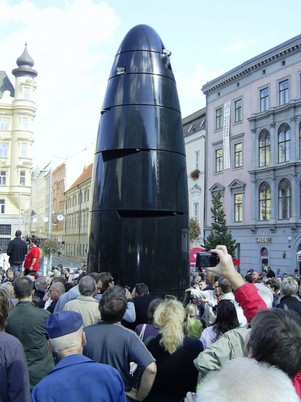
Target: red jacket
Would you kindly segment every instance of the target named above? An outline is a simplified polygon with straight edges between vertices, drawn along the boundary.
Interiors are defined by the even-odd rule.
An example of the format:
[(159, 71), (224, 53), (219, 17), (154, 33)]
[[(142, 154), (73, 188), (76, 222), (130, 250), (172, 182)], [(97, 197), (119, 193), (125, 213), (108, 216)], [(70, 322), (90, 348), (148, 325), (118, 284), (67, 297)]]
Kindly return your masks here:
[(35, 257), (36, 259), (36, 260), (33, 266), (32, 271), (38, 271), (39, 269), (40, 251), (39, 247), (35, 246), (30, 248), (26, 256), (24, 263), (24, 267), (25, 269), (29, 269), (32, 264), (32, 261)]
[[(246, 283), (234, 291), (235, 299), (241, 306), (249, 323), (256, 313), (260, 310), (266, 310), (267, 308), (266, 304), (260, 296), (259, 296), (257, 288), (252, 283)], [(299, 371), (293, 379), (292, 382), (295, 388), (296, 392), (301, 400), (301, 371)]]

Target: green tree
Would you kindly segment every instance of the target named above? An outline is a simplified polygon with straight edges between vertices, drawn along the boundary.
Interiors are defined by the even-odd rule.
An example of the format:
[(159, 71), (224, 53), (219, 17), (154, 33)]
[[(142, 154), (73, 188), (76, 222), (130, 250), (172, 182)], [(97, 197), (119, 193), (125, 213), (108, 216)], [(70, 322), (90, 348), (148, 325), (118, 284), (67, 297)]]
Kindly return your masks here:
[(228, 228), (226, 222), (225, 214), (222, 203), (222, 197), (221, 193), (216, 194), (218, 195), (213, 196), (212, 201), (211, 214), (212, 212), (212, 222), (211, 231), (207, 238), (205, 239), (204, 244), (205, 249), (208, 250), (214, 249), (218, 245), (225, 245), (227, 248), (229, 254), (233, 257), (235, 256), (236, 242)]
[(191, 218), (190, 217), (189, 224), (189, 229), (190, 241), (193, 242), (199, 238), (201, 234), (201, 230), (199, 225), (197, 221), (195, 219)]
[(45, 239), (42, 243), (42, 248), (45, 254), (51, 254), (57, 252), (59, 245), (58, 241), (57, 240), (49, 239)]

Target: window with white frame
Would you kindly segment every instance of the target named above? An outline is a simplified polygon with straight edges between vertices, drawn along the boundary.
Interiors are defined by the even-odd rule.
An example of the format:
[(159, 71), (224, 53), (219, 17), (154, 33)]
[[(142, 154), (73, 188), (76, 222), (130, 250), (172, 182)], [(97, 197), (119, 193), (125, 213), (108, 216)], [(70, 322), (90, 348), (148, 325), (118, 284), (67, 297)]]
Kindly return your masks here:
[(7, 183), (7, 172), (3, 170), (1, 171), (0, 172), (0, 186), (5, 186)]
[(278, 132), (278, 162), (283, 163), (281, 162), (286, 162), (290, 161), (291, 149), (291, 134), (290, 127), (288, 124), (284, 123), (279, 127)]
[(242, 222), (243, 218), (243, 194), (241, 193), (236, 193), (238, 194), (234, 194), (234, 221), (237, 222)]
[(197, 202), (196, 201), (193, 205), (193, 215), (194, 213), (193, 217), (197, 223), (198, 221), (199, 223), (199, 203)]
[(239, 99), (234, 102), (235, 110), (235, 122), (239, 122), (242, 121), (243, 117), (243, 110), (242, 99)]
[(199, 169), (200, 155), (200, 151), (198, 150), (196, 151), (195, 152), (195, 169)]
[(265, 220), (263, 221), (270, 220), (271, 218), (271, 209), (272, 205), (271, 194), (271, 189), (268, 183), (266, 182), (265, 182), (260, 185), (259, 190), (259, 220)]
[(0, 199), (0, 214), (4, 214), (5, 212), (5, 201), (4, 199)]
[(22, 89), (23, 99), (28, 100), (30, 99), (30, 88), (26, 86), (23, 86)]
[(234, 167), (237, 168), (242, 167), (242, 156), (243, 158), (242, 149), (242, 142), (240, 142), (235, 144), (234, 145)]
[(7, 117), (1, 116), (0, 119), (0, 130), (3, 130), (4, 131), (9, 129), (9, 118)]
[(287, 79), (280, 82), (279, 83), (279, 105), (283, 105), (289, 103), (290, 99), (289, 86), (289, 80)]
[(0, 142), (0, 157), (8, 157), (8, 143)]
[(223, 149), (221, 148), (215, 150), (215, 172), (217, 173), (222, 172), (223, 168)]
[(292, 210), (292, 193), (291, 184), (289, 180), (287, 179), (282, 179), (279, 184), (278, 193), (278, 215), (279, 219), (289, 219), (291, 218)]
[(265, 129), (260, 132), (259, 137), (259, 166), (261, 167), (270, 165), (271, 159), (271, 145), (270, 134), (268, 130)]
[(27, 157), (27, 144), (26, 142), (22, 142), (21, 144), (20, 142), (20, 157), (25, 158)]
[(215, 129), (218, 130), (222, 128), (223, 126), (223, 114), (222, 107), (221, 107), (217, 109), (216, 108), (215, 115)]
[(29, 117), (25, 116), (21, 116), (20, 119), (20, 125), (21, 129), (28, 130), (30, 125), (29, 122), (30, 124), (29, 120)]
[(268, 110), (269, 108), (269, 88), (267, 87), (260, 90), (260, 112), (263, 112)]
[(24, 171), (20, 171), (19, 176), (19, 183), (20, 185), (25, 186), (26, 182), (26, 172)]

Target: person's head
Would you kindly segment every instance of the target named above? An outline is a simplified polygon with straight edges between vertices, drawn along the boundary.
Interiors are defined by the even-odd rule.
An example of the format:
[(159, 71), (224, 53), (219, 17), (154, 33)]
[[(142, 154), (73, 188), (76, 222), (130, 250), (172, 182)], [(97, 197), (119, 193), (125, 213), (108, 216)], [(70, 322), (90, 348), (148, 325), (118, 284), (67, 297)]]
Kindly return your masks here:
[(34, 246), (38, 246), (39, 244), (39, 238), (35, 237), (37, 236), (32, 236), (30, 239), (30, 247)]
[(15, 235), (15, 237), (21, 237), (22, 233), (21, 230), (16, 230)]
[(259, 281), (259, 276), (258, 272), (254, 271), (251, 273), (252, 281), (254, 283), (255, 283)]
[(301, 370), (301, 320), (297, 313), (293, 311), (288, 311), (277, 308), (258, 312), (253, 319), (251, 323), (251, 331), (247, 346), (250, 356), (261, 362), (266, 362), (279, 368), (285, 372), (291, 378), (295, 376), (297, 372)]
[(93, 278), (94, 279), (96, 283), (97, 293), (101, 293), (102, 286), (101, 277), (100, 273), (95, 272), (91, 272), (90, 274), (89, 272), (89, 276)]
[(207, 285), (208, 285), (212, 288), (213, 288), (215, 283), (217, 280), (218, 279), (216, 275), (211, 272), (207, 271), (205, 275), (205, 280)]
[(16, 298), (20, 300), (27, 298), (32, 296), (33, 288), (33, 283), (32, 279), (27, 276), (17, 278), (14, 282), (14, 290)]
[(82, 296), (91, 296), (96, 293), (96, 284), (95, 279), (88, 275), (85, 275), (78, 283), (78, 287), (79, 291)]
[(103, 293), (109, 288), (114, 286), (114, 278), (113, 278), (111, 273), (109, 272), (102, 272), (100, 273), (101, 287), (101, 293)]
[(280, 291), (281, 297), (289, 296), (293, 296), (297, 294), (298, 290), (298, 284), (295, 278), (291, 276), (286, 276), (282, 281), (280, 287)]
[(196, 396), (195, 402), (266, 402), (281, 402), (285, 401), (290, 402), (297, 402), (299, 400), (291, 381), (285, 373), (275, 367), (263, 363), (259, 363), (253, 359), (249, 359), (245, 357), (241, 357), (226, 362), (219, 371), (214, 372), (206, 377), (202, 382)]
[(224, 294), (232, 292), (231, 286), (229, 281), (225, 278), (220, 278), (218, 281), (218, 285), (220, 289), (222, 294)]
[(196, 304), (192, 303), (188, 303), (185, 308), (186, 317), (195, 318), (197, 318), (199, 314), (198, 308), (197, 308)]
[(270, 288), (273, 294), (278, 294), (280, 287), (280, 285), (277, 279), (275, 278), (271, 278), (265, 282), (265, 285), (269, 288)]
[(81, 314), (71, 311), (60, 311), (54, 313), (47, 319), (46, 324), (46, 330), (51, 344), (53, 349), (62, 356), (66, 356), (72, 353), (82, 353), (82, 347), (85, 343), (85, 337), (83, 331), (83, 322)]
[(214, 329), (217, 335), (217, 339), (226, 332), (239, 326), (239, 322), (238, 320), (236, 308), (232, 300), (220, 300), (217, 306), (216, 315), (216, 319), (214, 323)]
[(15, 277), (15, 272), (13, 268), (11, 267), (9, 267), (6, 271), (6, 275), (7, 279), (10, 279), (8, 280), (13, 281)]
[(137, 283), (134, 288), (132, 292), (132, 296), (135, 297), (143, 296), (145, 294), (149, 294), (149, 290), (148, 286), (144, 283)]
[(164, 348), (164, 349), (170, 353), (174, 353), (183, 343), (184, 338), (183, 325), (184, 320), (186, 315), (185, 310), (182, 304), (177, 299), (168, 297), (166, 298), (159, 304), (154, 313), (154, 322), (159, 328), (159, 332), (162, 336), (160, 343)]
[(157, 298), (153, 300), (149, 304), (147, 312), (148, 321), (149, 323), (153, 323), (154, 317), (154, 313), (157, 307), (162, 301), (162, 299), (161, 298)]
[(56, 300), (60, 298), (65, 292), (65, 286), (60, 282), (56, 282), (52, 284), (49, 291), (50, 291), (50, 295), (52, 300)]
[(34, 284), (36, 290), (40, 291), (45, 292), (48, 286), (48, 282), (46, 277), (41, 277), (37, 279), (36, 280)]
[(5, 327), (6, 319), (9, 312), (13, 307), (11, 302), (10, 299), (9, 292), (5, 289), (1, 287), (0, 288), (0, 331), (3, 331)]
[(120, 322), (126, 310), (127, 306), (127, 301), (125, 296), (124, 289), (119, 286), (115, 286), (107, 289), (104, 293), (99, 303), (99, 309), (102, 321), (115, 322)]

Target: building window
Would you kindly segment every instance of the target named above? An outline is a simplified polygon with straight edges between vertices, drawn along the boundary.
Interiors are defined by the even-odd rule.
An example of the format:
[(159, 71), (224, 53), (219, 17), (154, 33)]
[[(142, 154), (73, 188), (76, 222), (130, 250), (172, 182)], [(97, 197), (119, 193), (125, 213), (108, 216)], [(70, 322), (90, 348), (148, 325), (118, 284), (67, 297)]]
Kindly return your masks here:
[(195, 169), (199, 169), (200, 155), (200, 151), (198, 150), (199, 151), (195, 151)]
[(0, 186), (6, 186), (7, 182), (7, 178), (6, 171), (0, 171)]
[(287, 219), (291, 218), (292, 205), (291, 198), (292, 200), (291, 188), (291, 184), (288, 179), (284, 179), (279, 183), (278, 198), (278, 215), (279, 219)]
[(21, 116), (20, 119), (20, 125), (21, 129), (28, 130), (29, 128), (29, 118), (25, 116)]
[(241, 193), (237, 193), (239, 194), (234, 194), (234, 221), (237, 222), (242, 222), (243, 204), (243, 194)]
[(5, 212), (5, 201), (4, 199), (0, 199), (0, 214), (4, 214)]
[(9, 235), (10, 237), (11, 233), (11, 225), (7, 224), (1, 224), (0, 227), (0, 235)]
[(267, 87), (261, 90), (260, 91), (260, 112), (263, 112), (268, 110), (269, 108), (269, 88)]
[(222, 148), (215, 150), (215, 172), (221, 172), (223, 169), (223, 152)]
[(301, 121), (299, 124), (299, 159), (301, 159)]
[(265, 129), (260, 132), (259, 139), (259, 165), (260, 167), (269, 165), (271, 161), (271, 149), (270, 134), (268, 130)]
[(8, 157), (8, 143), (1, 143), (0, 141), (0, 157)]
[(265, 182), (260, 185), (259, 192), (259, 220), (263, 220), (266, 221), (271, 219), (271, 191), (270, 187), (268, 183)]
[(21, 143), (20, 146), (20, 157), (25, 158), (27, 157), (27, 143)]
[(291, 134), (290, 127), (285, 123), (284, 123), (279, 127), (278, 134), (278, 160), (281, 164), (281, 162), (286, 162), (290, 161), (291, 147)]
[(287, 79), (280, 82), (279, 83), (279, 105), (283, 105), (288, 103), (290, 99), (289, 88), (289, 80)]
[(20, 171), (19, 180), (19, 184), (23, 186), (25, 186), (26, 182), (26, 172), (24, 171)]
[(222, 128), (223, 126), (223, 116), (222, 109), (221, 107), (217, 109), (216, 110), (216, 125), (215, 123), (216, 130), (218, 130)]
[(23, 99), (28, 100), (30, 99), (30, 88), (28, 87), (23, 86), (22, 90), (23, 98)]
[(237, 168), (242, 167), (242, 143), (236, 143), (238, 144), (234, 144), (234, 167)]
[(242, 99), (238, 99), (240, 100), (235, 101), (234, 106), (235, 104), (235, 122), (239, 122), (242, 121), (243, 117), (243, 116)]
[(193, 216), (196, 222), (199, 222), (199, 203), (197, 202), (193, 204)]
[(9, 118), (7, 117), (0, 117), (0, 130), (3, 131), (8, 130), (9, 128)]

